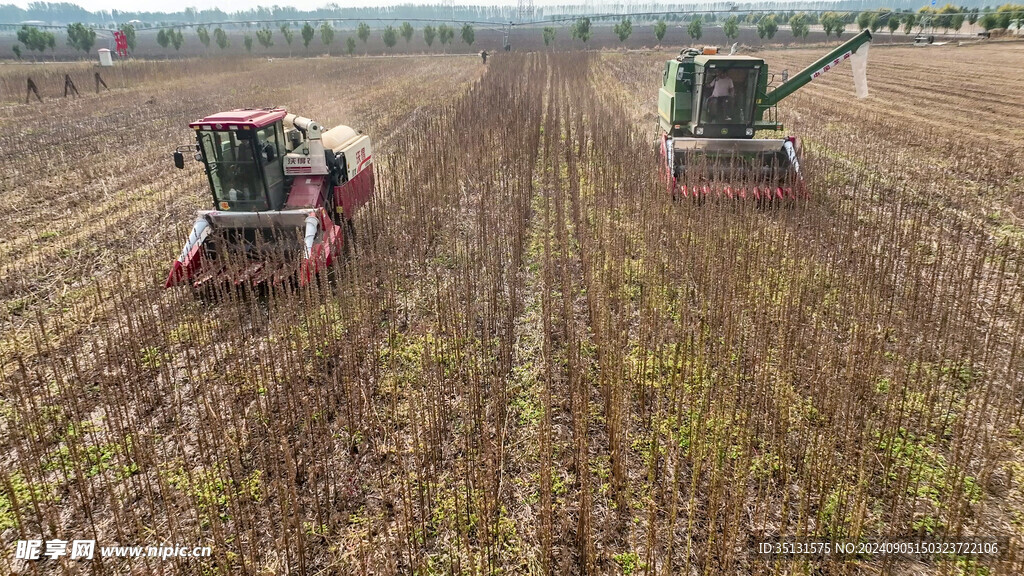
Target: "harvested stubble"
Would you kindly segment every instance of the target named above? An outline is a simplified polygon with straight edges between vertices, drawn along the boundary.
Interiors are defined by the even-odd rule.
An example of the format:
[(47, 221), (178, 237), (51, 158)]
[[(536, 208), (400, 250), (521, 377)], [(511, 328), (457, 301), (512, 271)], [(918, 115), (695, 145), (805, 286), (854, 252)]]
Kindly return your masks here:
[[(94, 535), (102, 542), (140, 542), (154, 537), (213, 545), (213, 560), (131, 565), (136, 572), (225, 573), (614, 573), (627, 567), (646, 574), (926, 572), (1014, 574), (1021, 569), (1019, 528), (1006, 521), (1020, 513), (1019, 480), (1005, 475), (1019, 461), (1022, 389), (1021, 246), (944, 215), (871, 169), (875, 154), (825, 137), (806, 162), (814, 201), (765, 209), (745, 204), (671, 203), (657, 178), (650, 134), (636, 128), (595, 55), (500, 55), (465, 95), (412, 120), (399, 145), (378, 148), (380, 197), (359, 220), (355, 251), (332, 285), (326, 278), (308, 290), (234, 299), (211, 305), (149, 287), (158, 262), (113, 276), (97, 288), (95, 298), (113, 300), (112, 314), (67, 337), (40, 328), (4, 373), (5, 434), (10, 466), (0, 476), (10, 504), (6, 535)], [(769, 561), (753, 553), (758, 540), (906, 540), (929, 534), (941, 539), (1009, 539), (1004, 559), (947, 560), (909, 566), (876, 559)], [(104, 562), (106, 572), (126, 571), (128, 565)], [(86, 318), (90, 302), (68, 316)]]

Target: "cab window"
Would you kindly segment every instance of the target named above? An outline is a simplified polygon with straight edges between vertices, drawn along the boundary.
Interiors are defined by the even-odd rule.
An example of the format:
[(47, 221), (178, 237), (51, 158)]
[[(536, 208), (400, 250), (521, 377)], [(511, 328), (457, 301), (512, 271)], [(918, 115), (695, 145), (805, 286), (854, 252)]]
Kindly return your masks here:
[(225, 201), (231, 205), (238, 203), (246, 204), (244, 209), (258, 209), (265, 207), (266, 199), (259, 173), (261, 163), (257, 158), (252, 134), (232, 131), (204, 131), (198, 133), (199, 142), (205, 158), (215, 199), (221, 209), (226, 209), (219, 205)]

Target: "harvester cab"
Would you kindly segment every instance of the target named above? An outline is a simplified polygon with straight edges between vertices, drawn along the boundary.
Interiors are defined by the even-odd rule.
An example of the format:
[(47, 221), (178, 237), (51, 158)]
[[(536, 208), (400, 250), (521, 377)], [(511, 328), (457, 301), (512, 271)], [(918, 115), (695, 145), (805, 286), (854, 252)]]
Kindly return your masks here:
[(702, 50), (687, 49), (677, 59), (666, 62), (664, 83), (659, 95), (659, 108), (662, 127), (669, 134), (675, 136), (696, 136), (724, 138), (737, 138), (752, 137), (754, 129), (755, 98), (759, 82), (767, 78), (767, 68), (763, 60), (747, 56), (733, 56), (718, 55), (714, 47)]
[(658, 98), (660, 138), (658, 143), (673, 196), (705, 196), (712, 193), (734, 196), (772, 199), (802, 195), (802, 176), (800, 170), (801, 144), (796, 137), (765, 139), (754, 138), (760, 130), (781, 131), (784, 127), (777, 120), (776, 105), (780, 100), (855, 54), (866, 57), (866, 46), (871, 40), (871, 31), (865, 30), (796, 74), (775, 85), (764, 59), (736, 54), (720, 54), (716, 48), (684, 49), (677, 58), (665, 62), (662, 85)]
[(178, 147), (173, 156), (176, 168), (184, 168), (184, 152), (194, 148), (196, 160), (204, 165), (215, 210), (200, 211), (181, 255), (174, 262), (165, 286), (189, 283), (196, 287), (221, 281), (255, 284), (285, 282), (297, 276), (302, 285), (339, 256), (356, 209), (370, 199), (374, 188), (370, 137), (344, 125), (325, 131), (316, 121), (290, 114), (281, 108), (235, 110), (212, 115), (190, 124), (197, 138), (194, 146)]
[[(255, 115), (229, 113), (215, 114), (191, 125), (196, 134), (197, 159), (204, 164), (215, 204), (219, 210), (240, 212), (253, 211), (280, 210), (285, 200), (283, 161), (287, 149), (283, 133), (283, 111)], [(175, 165), (184, 168), (180, 150), (175, 159)]]

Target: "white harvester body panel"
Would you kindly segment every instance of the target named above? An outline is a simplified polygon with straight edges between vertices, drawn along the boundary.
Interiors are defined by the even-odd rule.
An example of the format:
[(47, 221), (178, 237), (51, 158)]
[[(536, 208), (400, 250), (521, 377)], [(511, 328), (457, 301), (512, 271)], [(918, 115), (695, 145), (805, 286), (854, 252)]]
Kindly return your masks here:
[(370, 164), (372, 153), (372, 146), (370, 138), (366, 135), (348, 126), (340, 125), (322, 134), (322, 141), (325, 148), (332, 150), (335, 154), (344, 156), (346, 163), (347, 178), (351, 180), (360, 172)]
[(324, 147), (328, 149), (335, 150), (345, 145), (351, 140), (359, 136), (359, 132), (349, 126), (339, 125), (323, 133), (321, 137)]
[[(284, 174), (287, 176), (300, 176), (323, 175), (330, 173), (321, 145), (310, 143), (309, 148), (309, 154), (305, 154), (301, 149), (297, 151), (287, 154), (284, 159)], [(320, 147), (319, 153), (315, 150)]]

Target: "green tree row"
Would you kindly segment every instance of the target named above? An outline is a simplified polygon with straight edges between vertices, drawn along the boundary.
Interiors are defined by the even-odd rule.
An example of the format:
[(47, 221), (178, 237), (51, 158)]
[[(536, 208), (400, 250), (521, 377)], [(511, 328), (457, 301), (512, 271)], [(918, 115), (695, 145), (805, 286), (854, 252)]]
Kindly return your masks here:
[[(885, 27), (891, 34), (903, 27), (904, 33), (909, 34), (916, 25), (921, 30), (927, 27), (959, 31), (965, 22), (972, 24), (977, 23), (986, 30), (1009, 28), (1012, 22), (1019, 28), (1024, 27), (1024, 5), (1006, 4), (995, 9), (987, 8), (980, 10), (948, 4), (940, 8), (925, 7), (916, 12), (897, 12), (884, 8), (872, 11), (854, 12), (826, 12), (822, 14), (785, 12), (763, 14), (747, 13), (742, 20), (755, 26), (760, 39), (772, 39), (778, 31), (780, 23), (788, 23), (794, 36), (803, 39), (809, 34), (811, 24), (820, 24), (827, 36), (834, 34), (837, 38), (843, 34), (848, 24), (856, 23), (861, 30), (870, 29), (873, 33)], [(699, 40), (703, 34), (703, 24), (716, 22), (715, 14), (706, 15), (694, 14), (681, 18), (688, 22), (687, 33), (693, 40)], [(571, 37), (585, 43), (590, 39), (592, 22), (589, 17), (580, 17), (570, 27)], [(735, 40), (739, 34), (741, 16), (733, 14), (722, 20), (721, 25), (724, 33), (729, 40)], [(624, 42), (632, 34), (632, 20), (624, 18), (612, 27), (620, 42)], [(666, 19), (659, 18), (654, 22), (655, 38), (661, 43), (667, 31)], [(543, 34), (545, 45), (549, 45), (556, 37), (556, 30), (552, 27), (544, 27)]]
[[(575, 21), (570, 28), (570, 34), (572, 38), (587, 42), (592, 35), (590, 18), (584, 17)], [(778, 30), (778, 24), (774, 15), (770, 14), (757, 20), (757, 32), (762, 39), (774, 37)], [(631, 18), (624, 18), (613, 26), (613, 31), (622, 43), (629, 38), (633, 31)], [(739, 36), (740, 21), (738, 17), (734, 15), (725, 19), (722, 23), (723, 30), (728, 39), (733, 40)], [(688, 35), (695, 40), (699, 40), (703, 34), (704, 19), (699, 16), (690, 20), (687, 30)], [(658, 19), (653, 26), (656, 39), (660, 42), (665, 37), (667, 30), (666, 20)], [(544, 27), (543, 34), (545, 45), (549, 45), (556, 38), (556, 30), (552, 27)]]
[[(947, 3), (939, 9), (927, 5), (916, 12), (898, 11), (882, 8), (873, 11), (808, 13), (786, 12), (762, 14), (729, 15), (721, 21), (723, 32), (730, 41), (738, 38), (741, 22), (755, 25), (760, 39), (773, 39), (781, 24), (788, 23), (795, 37), (807, 37), (811, 25), (820, 24), (826, 35), (841, 37), (848, 25), (856, 24), (859, 29), (881, 30), (886, 28), (892, 35), (901, 28), (905, 34), (910, 34), (916, 26), (920, 32), (927, 28), (960, 31), (964, 24), (977, 24), (986, 30), (1007, 29), (1014, 25), (1019, 29), (1024, 27), (1024, 4), (1004, 4), (996, 8), (972, 9)], [(22, 47), (30, 52), (54, 51), (56, 46), (55, 34), (26, 24), (17, 33), (18, 43), (11, 48), (19, 59), (23, 56)], [(667, 21), (688, 21), (687, 33), (693, 40), (699, 40), (703, 34), (704, 23), (717, 23), (716, 14), (668, 14), (654, 22), (654, 33), (660, 43), (667, 33)], [(67, 45), (88, 54), (95, 45), (96, 30), (80, 22), (67, 25)], [(329, 53), (336, 31), (329, 22), (323, 22), (317, 29), (307, 22), (299, 31), (306, 52), (317, 34)], [(400, 27), (387, 26), (380, 33), (386, 48), (393, 48), (401, 36), (408, 44), (415, 35), (415, 28), (408, 22), (403, 22)], [(446, 24), (435, 27), (427, 24), (422, 31), (424, 41), (429, 47), (437, 40), (444, 46), (450, 45), (455, 35), (455, 28)], [(230, 46), (228, 35), (221, 27), (213, 29), (213, 37), (205, 25), (196, 27), (197, 38), (207, 51), (212, 41), (223, 51)], [(172, 46), (178, 51), (186, 39), (179, 28), (159, 29), (155, 40), (165, 50)], [(592, 37), (592, 19), (582, 16), (571, 24), (569, 31), (572, 38), (586, 43)], [(620, 42), (625, 42), (634, 31), (631, 18), (623, 18), (612, 27)], [(274, 45), (274, 30), (265, 26), (255, 31), (255, 42), (267, 50)], [(136, 50), (136, 30), (132, 24), (122, 24), (118, 29), (125, 34), (130, 53)], [(295, 36), (290, 24), (285, 22), (276, 29), (289, 48), (289, 56)], [(461, 27), (460, 36), (464, 44), (471, 45), (475, 42), (475, 30), (470, 23)], [(359, 23), (355, 34), (366, 46), (372, 31), (366, 23)], [(545, 45), (551, 45), (557, 34), (555, 27), (544, 27), (542, 32)], [(351, 55), (356, 51), (356, 40), (349, 36), (345, 41), (346, 52)], [(246, 51), (253, 51), (254, 37), (247, 33), (242, 37)]]
[[(29, 51), (42, 53), (49, 49), (54, 52), (56, 45), (56, 37), (54, 33), (32, 26), (24, 25), (17, 33), (18, 43), (12, 49), (18, 59), (23, 58), (22, 46)], [(95, 45), (96, 30), (81, 23), (75, 23), (67, 26), (67, 45), (88, 54)], [(322, 43), (329, 49), (335, 38), (335, 30), (330, 23), (324, 22), (316, 29), (308, 22), (298, 31), (306, 51), (318, 33)], [(228, 34), (223, 28), (217, 27), (212, 32), (203, 24), (196, 28), (197, 38), (204, 49), (209, 50), (212, 41), (220, 50), (226, 50), (230, 45)], [(443, 46), (450, 45), (455, 37), (455, 28), (446, 24), (436, 26), (428, 25), (423, 28), (423, 37), (426, 44), (431, 47), (436, 39)], [(415, 28), (407, 21), (399, 27), (388, 26), (380, 33), (387, 48), (394, 47), (399, 37), (410, 43), (415, 34)], [(185, 44), (185, 36), (179, 28), (159, 29), (156, 36), (157, 44), (166, 51), (171, 46), (177, 51)], [(255, 42), (267, 50), (274, 45), (274, 29), (263, 27), (255, 31)], [(118, 29), (125, 33), (129, 52), (134, 53), (137, 43), (135, 26), (123, 23)], [(277, 31), (290, 49), (295, 39), (295, 34), (289, 23), (279, 25)], [(461, 26), (460, 37), (465, 44), (472, 45), (475, 41), (475, 30), (471, 24)], [(355, 33), (365, 46), (371, 35), (371, 28), (365, 23), (359, 23)], [(243, 45), (250, 53), (254, 46), (254, 37), (246, 32), (243, 37)], [(354, 54), (357, 45), (355, 38), (349, 37), (345, 41), (347, 54)]]
[[(317, 28), (307, 22), (299, 30), (299, 36), (306, 51), (318, 35), (322, 44), (329, 50), (334, 41), (336, 30), (330, 23), (324, 22)], [(408, 44), (415, 35), (415, 28), (408, 22), (403, 22), (400, 27), (386, 26), (381, 32), (381, 37), (387, 49), (393, 48), (401, 37)], [(455, 36), (455, 28), (446, 24), (442, 24), (436, 27), (428, 25), (423, 28), (422, 32), (425, 43), (431, 47), (436, 39), (443, 46), (451, 44)], [(250, 34), (243, 35), (243, 42), (246, 50), (251, 52), (256, 42), (266, 50), (274, 45), (274, 32), (271, 28), (265, 27), (255, 31), (255, 42)], [(344, 41), (347, 54), (354, 54), (357, 47), (356, 38), (366, 45), (371, 36), (371, 28), (365, 23), (360, 23), (356, 28), (356, 37), (349, 37)], [(289, 24), (285, 23), (279, 26), (277, 31), (290, 49), (295, 37), (294, 32)], [(472, 25), (466, 23), (461, 29), (460, 35), (464, 43), (471, 46), (475, 40), (475, 31)], [(200, 41), (207, 49), (210, 43), (209, 34), (205, 27), (199, 26), (196, 31)], [(222, 49), (228, 48), (227, 35), (220, 27), (215, 30), (218, 40), (217, 45)]]

